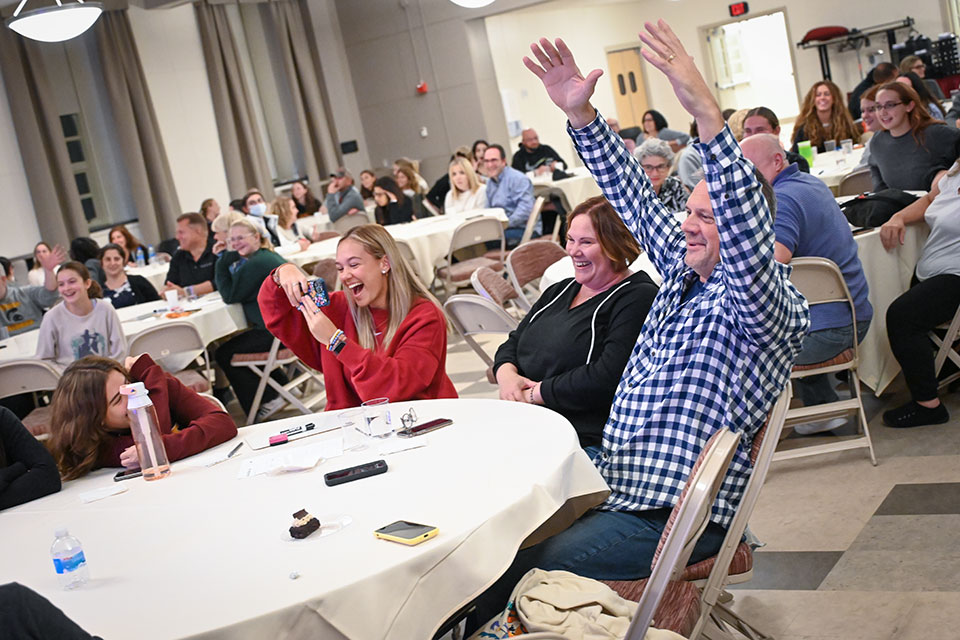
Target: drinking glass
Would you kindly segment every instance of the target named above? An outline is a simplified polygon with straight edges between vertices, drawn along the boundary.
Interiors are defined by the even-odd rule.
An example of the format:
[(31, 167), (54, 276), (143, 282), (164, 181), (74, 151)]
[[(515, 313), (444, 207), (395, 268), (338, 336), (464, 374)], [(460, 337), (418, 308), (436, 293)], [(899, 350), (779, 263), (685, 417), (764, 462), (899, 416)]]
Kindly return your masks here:
[(383, 397), (370, 400), (361, 404), (365, 412), (364, 417), (368, 434), (375, 438), (386, 438), (394, 434), (394, 430), (391, 423), (390, 406), (388, 398)]
[(366, 429), (365, 408), (357, 408), (347, 409), (340, 412), (338, 418), (342, 435), (343, 451), (356, 450), (361, 450), (366, 448), (364, 444), (365, 436), (370, 436)]
[(823, 142), (825, 147), (825, 152), (831, 152), (836, 150), (837, 144), (835, 140), (827, 140)]
[(844, 154), (844, 155), (848, 155), (852, 153), (853, 147), (853, 143), (852, 139), (842, 139), (841, 142), (841, 148)]

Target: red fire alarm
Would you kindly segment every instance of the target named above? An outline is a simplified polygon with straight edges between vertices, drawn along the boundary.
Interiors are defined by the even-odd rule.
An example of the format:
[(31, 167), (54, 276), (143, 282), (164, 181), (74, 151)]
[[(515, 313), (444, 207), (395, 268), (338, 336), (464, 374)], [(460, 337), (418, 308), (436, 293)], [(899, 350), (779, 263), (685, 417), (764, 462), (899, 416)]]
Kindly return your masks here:
[(416, 86), (416, 90), (418, 94), (426, 94), (428, 91), (428, 86), (426, 82), (420, 81)]
[(737, 17), (742, 16), (747, 14), (749, 9), (747, 2), (738, 2), (729, 5), (729, 13), (731, 17)]

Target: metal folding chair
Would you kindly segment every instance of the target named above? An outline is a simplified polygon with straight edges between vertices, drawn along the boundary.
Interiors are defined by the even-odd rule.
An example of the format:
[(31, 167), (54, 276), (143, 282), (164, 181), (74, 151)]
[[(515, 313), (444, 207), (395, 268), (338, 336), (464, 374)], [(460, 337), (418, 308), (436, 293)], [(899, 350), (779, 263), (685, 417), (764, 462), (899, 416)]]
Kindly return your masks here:
[(183, 368), (170, 372), (186, 386), (199, 393), (205, 393), (212, 388), (212, 375), (209, 354), (207, 347), (195, 326), (188, 321), (175, 321), (161, 324), (144, 330), (130, 339), (128, 350), (131, 355), (148, 354), (157, 362), (162, 364), (162, 360), (170, 361), (170, 356), (181, 354), (185, 356), (183, 361), (189, 363), (195, 361), (198, 356), (202, 354), (204, 371), (202, 375), (191, 369)]
[[(246, 366), (261, 378), (247, 417), (247, 426), (254, 423), (265, 391), (268, 384), (289, 404), (298, 409), (302, 414), (307, 415), (315, 412), (315, 407), (325, 403), (325, 389), (322, 376), (306, 365), (290, 350), (285, 348), (281, 349), (281, 341), (275, 337), (269, 352), (259, 353), (237, 353), (231, 360), (232, 366)], [(281, 384), (272, 378), (271, 374), (276, 368), (287, 367), (290, 380), (287, 384)], [(308, 396), (307, 384), (312, 382), (319, 386), (319, 391)], [(293, 394), (294, 389), (300, 393), (299, 397)]]
[[(21, 394), (55, 390), (59, 381), (60, 373), (51, 364), (43, 360), (12, 360), (0, 363), (0, 398)], [(31, 411), (22, 421), (27, 430), (41, 441), (49, 436), (49, 425), (51, 417), (49, 406), (40, 406)]]

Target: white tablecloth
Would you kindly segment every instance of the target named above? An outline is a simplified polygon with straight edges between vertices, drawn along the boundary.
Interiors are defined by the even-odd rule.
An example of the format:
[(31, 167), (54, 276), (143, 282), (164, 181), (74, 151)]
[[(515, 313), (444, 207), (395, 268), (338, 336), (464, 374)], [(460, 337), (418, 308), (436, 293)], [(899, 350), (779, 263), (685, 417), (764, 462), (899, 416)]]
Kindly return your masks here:
[[(201, 337), (207, 345), (212, 341), (247, 327), (241, 304), (225, 305), (218, 292), (205, 295), (194, 302), (183, 302), (184, 309), (200, 309), (196, 312), (179, 319), (169, 319), (162, 313), (153, 313), (159, 309), (166, 309), (167, 305), (165, 300), (151, 302), (118, 309), (117, 313), (121, 320), (123, 332), (128, 341), (138, 333), (152, 327), (177, 320), (190, 322), (196, 326)], [(36, 348), (39, 330), (6, 339), (1, 344), (7, 344), (6, 348), (0, 349), (0, 361), (27, 358), (33, 358)]]
[(836, 188), (844, 177), (852, 172), (859, 163), (864, 153), (864, 147), (853, 148), (852, 154), (845, 156), (840, 149), (832, 152), (818, 153), (811, 168), (811, 174), (823, 181), (828, 187)]
[(571, 170), (573, 177), (563, 179), (555, 181), (547, 176), (538, 176), (532, 179), (534, 186), (547, 186), (559, 188), (564, 192), (571, 207), (575, 207), (588, 198), (601, 194), (600, 189), (586, 167), (581, 166)]
[[(459, 399), (399, 403), (394, 414), (414, 405), (421, 421), (448, 416), (455, 424), (425, 436), (428, 446), (387, 456), (388, 473), (335, 487), (324, 486), (323, 473), (376, 459), (374, 450), (347, 453), (306, 472), (238, 479), (236, 474), (246, 458), (310, 444), (326, 435), (255, 453), (245, 445), (237, 457), (208, 469), (188, 460), (175, 463), (170, 478), (149, 483), (137, 478), (123, 483), (128, 492), (86, 505), (79, 502), (81, 492), (113, 485), (114, 470), (102, 470), (65, 485), (63, 491), (0, 514), (0, 583), (16, 580), (44, 595), (85, 629), (106, 638), (221, 638), (235, 640), (273, 638), (429, 638), (447, 616), (481, 592), (507, 567), (520, 543), (572, 497), (596, 505), (606, 493), (606, 485), (579, 446), (573, 428), (559, 415), (541, 407), (490, 400)], [(92, 580), (87, 586), (70, 592), (59, 590), (49, 553), (53, 529), (64, 525), (83, 542)], [(353, 523), (330, 536), (293, 541), (286, 534), (294, 512), (303, 508), (322, 520), (345, 514)], [(439, 536), (418, 546), (410, 547), (375, 539), (371, 532), (400, 518), (439, 527)], [(275, 432), (290, 422), (337, 420), (336, 414), (320, 414), (247, 428), (241, 438), (257, 431)], [(224, 453), (240, 442), (237, 438), (217, 449)]]
[[(447, 256), (454, 230), (467, 219), (481, 215), (491, 215), (506, 223), (507, 217), (502, 209), (482, 209), (461, 214), (436, 216), (405, 223), (386, 226), (387, 231), (396, 239), (402, 239), (409, 243), (417, 262), (420, 273), (428, 278), (433, 272), (434, 263)], [(326, 258), (335, 258), (339, 237), (313, 244), (304, 251), (285, 256), (287, 260), (300, 266)]]
[(158, 292), (162, 292), (165, 285), (167, 275), (169, 268), (169, 263), (145, 265), (144, 267), (135, 267), (129, 266), (125, 268), (127, 274), (142, 276), (150, 282)]

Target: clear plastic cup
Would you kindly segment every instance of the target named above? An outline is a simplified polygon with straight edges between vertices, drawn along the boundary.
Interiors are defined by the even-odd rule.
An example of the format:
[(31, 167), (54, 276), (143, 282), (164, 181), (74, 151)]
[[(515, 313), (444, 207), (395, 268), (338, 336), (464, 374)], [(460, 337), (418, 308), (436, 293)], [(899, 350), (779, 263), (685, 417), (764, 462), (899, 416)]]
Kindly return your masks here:
[(340, 427), (343, 451), (358, 451), (366, 448), (365, 439), (371, 435), (367, 431), (367, 424), (365, 418), (365, 409), (361, 407), (341, 411), (338, 416), (338, 420)]
[(831, 152), (836, 150), (837, 146), (837, 142), (834, 140), (825, 140), (824, 142), (825, 152)]
[(394, 429), (391, 420), (389, 399), (384, 397), (369, 400), (361, 404), (365, 412), (364, 417), (366, 424), (366, 430), (372, 438), (387, 438), (394, 434)]
[(168, 304), (171, 308), (177, 305), (179, 300), (178, 293), (176, 289), (171, 289), (164, 292), (164, 296)]
[(853, 143), (852, 139), (842, 139), (841, 142), (841, 148), (844, 154), (844, 155), (848, 155), (852, 153), (853, 149)]

